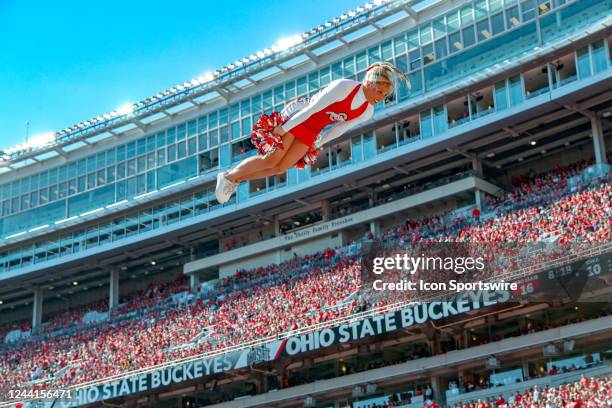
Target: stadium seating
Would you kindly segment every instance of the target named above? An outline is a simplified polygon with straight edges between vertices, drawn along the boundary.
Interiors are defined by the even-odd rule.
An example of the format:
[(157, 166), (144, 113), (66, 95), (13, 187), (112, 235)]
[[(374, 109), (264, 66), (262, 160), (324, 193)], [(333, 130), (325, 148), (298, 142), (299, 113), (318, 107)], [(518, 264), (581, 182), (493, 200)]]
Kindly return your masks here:
[[(171, 301), (172, 295), (188, 290), (184, 276), (165, 285), (152, 285), (147, 290), (130, 295), (109, 322), (89, 325), (75, 324), (87, 310), (103, 310), (107, 304), (102, 302), (53, 317), (42, 333), (14, 344), (3, 345), (0, 354), (0, 391), (25, 383), (41, 388), (79, 383), (118, 374), (117, 366), (126, 371), (149, 366), (270, 336), (350, 314), (358, 306), (356, 301), (344, 301), (359, 288), (359, 259), (348, 254), (345, 249), (337, 250), (330, 249), (311, 256), (297, 257), (281, 264), (237, 273), (234, 277), (220, 280), (211, 293), (200, 293), (196, 300), (180, 305)], [(610, 177), (583, 184), (573, 190), (566, 188), (568, 178), (576, 175), (586, 164), (578, 164), (515, 182), (517, 187), (499, 200), (489, 200), (487, 206), (490, 217), (459, 217), (448, 227), (443, 216), (436, 216), (417, 221), (410, 221), (384, 232), (377, 238), (403, 246), (426, 239), (449, 241), (528, 242), (554, 236), (560, 242), (582, 241), (592, 243), (610, 242), (612, 238), (612, 185)], [(593, 392), (586, 390), (589, 398)]]

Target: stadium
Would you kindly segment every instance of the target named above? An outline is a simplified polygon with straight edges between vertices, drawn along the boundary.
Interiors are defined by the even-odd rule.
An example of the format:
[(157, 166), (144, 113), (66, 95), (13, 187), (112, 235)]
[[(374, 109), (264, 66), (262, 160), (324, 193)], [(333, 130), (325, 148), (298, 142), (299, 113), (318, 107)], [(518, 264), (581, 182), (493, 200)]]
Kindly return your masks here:
[[(612, 141), (612, 0), (375, 0), (295, 36), (135, 103), (81, 122), (46, 137), (0, 151), (0, 407), (326, 407), (377, 408), (612, 407)], [(281, 111), (289, 101), (313, 94), (340, 77), (362, 81), (368, 65), (388, 60), (408, 75), (410, 83), (376, 106), (374, 116), (322, 148), (314, 165), (239, 184), (236, 194), (223, 205), (215, 199), (216, 174), (257, 153), (249, 137), (260, 114)], [(469, 276), (479, 281), (514, 282), (516, 290), (471, 290), (456, 294), (427, 291), (377, 291), (371, 289), (369, 270), (373, 256), (424, 250), (434, 254), (465, 253), (481, 256), (491, 268)]]

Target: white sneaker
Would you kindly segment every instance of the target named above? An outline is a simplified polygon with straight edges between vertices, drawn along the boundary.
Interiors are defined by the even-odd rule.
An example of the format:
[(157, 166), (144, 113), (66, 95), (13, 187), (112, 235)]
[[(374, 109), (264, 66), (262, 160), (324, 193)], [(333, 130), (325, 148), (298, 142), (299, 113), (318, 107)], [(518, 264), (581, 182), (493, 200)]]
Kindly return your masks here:
[(228, 180), (225, 176), (226, 172), (219, 172), (217, 176), (217, 182), (215, 194), (218, 202), (222, 204), (228, 201), (237, 188), (240, 183), (235, 183)]

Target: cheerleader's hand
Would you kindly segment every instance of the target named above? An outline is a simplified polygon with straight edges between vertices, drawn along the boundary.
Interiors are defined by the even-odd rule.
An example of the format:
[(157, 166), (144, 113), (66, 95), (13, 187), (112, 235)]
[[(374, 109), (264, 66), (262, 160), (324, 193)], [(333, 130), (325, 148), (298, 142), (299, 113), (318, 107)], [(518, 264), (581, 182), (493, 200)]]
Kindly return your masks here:
[(280, 136), (284, 136), (287, 132), (280, 126), (276, 126), (278, 127), (275, 127), (273, 133)]

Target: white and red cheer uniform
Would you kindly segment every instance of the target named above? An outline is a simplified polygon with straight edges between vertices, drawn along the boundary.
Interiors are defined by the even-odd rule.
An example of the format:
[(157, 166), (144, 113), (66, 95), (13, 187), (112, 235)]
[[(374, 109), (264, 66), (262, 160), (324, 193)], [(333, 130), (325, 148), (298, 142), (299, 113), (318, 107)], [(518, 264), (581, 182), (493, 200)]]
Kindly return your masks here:
[[(339, 136), (358, 124), (371, 118), (374, 112), (373, 106), (368, 103), (365, 97), (362, 84), (356, 81), (347, 79), (340, 79), (332, 82), (312, 98), (305, 107), (294, 114), (281, 126), (283, 130), (290, 133), (303, 143), (312, 147), (320, 135), (322, 139), (317, 142), (318, 147)], [(323, 135), (323, 130), (329, 125), (333, 126)]]
[[(282, 145), (282, 139), (272, 133), (274, 127), (280, 125), (283, 130), (290, 133), (310, 148), (304, 158), (297, 163), (295, 167), (302, 168), (307, 164), (312, 164), (316, 159), (319, 147), (336, 138), (357, 125), (371, 118), (374, 112), (374, 107), (366, 100), (362, 83), (347, 79), (339, 79), (332, 82), (310, 99), (300, 99), (288, 104), (281, 114), (275, 112), (270, 115), (262, 115), (255, 126), (251, 139), (260, 154), (267, 154)], [(324, 131), (329, 126), (328, 130)]]

